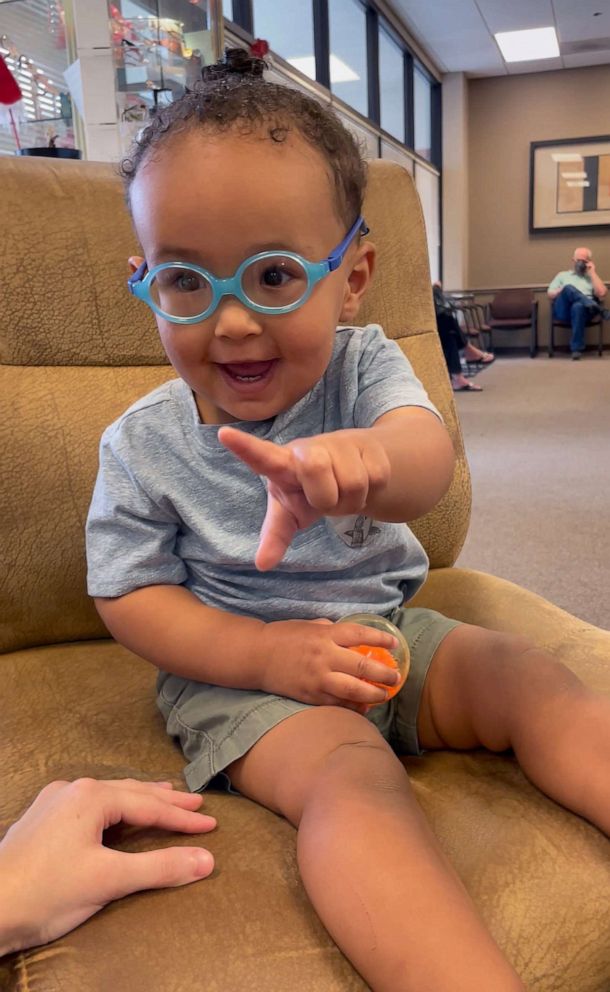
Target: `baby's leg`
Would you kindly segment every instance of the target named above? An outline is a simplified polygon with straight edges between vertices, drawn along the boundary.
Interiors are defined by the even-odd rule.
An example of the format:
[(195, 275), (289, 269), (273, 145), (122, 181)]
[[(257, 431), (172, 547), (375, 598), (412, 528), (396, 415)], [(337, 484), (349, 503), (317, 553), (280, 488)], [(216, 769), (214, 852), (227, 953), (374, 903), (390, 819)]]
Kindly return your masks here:
[(586, 818), (610, 835), (610, 700), (585, 687), (575, 675), (545, 652), (521, 638), (466, 625), (450, 631), (435, 653), (424, 688), (418, 720), (418, 733), (422, 748), (468, 749), (483, 746), (496, 752), (512, 748), (525, 774), (542, 790), (558, 802)]
[(294, 714), (273, 728), (241, 759), (227, 769), (239, 791), (288, 818), (298, 829), (297, 853), (302, 878), (312, 902), (329, 933), (375, 992), (523, 992), (524, 987), (482, 923), (459, 879), (443, 855), (413, 795), (404, 768), (372, 724), (353, 712), (337, 707), (317, 707)]

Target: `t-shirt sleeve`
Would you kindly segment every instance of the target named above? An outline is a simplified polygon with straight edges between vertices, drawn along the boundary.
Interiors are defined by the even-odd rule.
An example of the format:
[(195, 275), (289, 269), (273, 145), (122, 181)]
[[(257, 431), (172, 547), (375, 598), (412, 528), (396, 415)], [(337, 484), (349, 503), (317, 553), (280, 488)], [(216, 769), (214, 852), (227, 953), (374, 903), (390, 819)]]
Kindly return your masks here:
[(182, 584), (186, 578), (186, 567), (175, 551), (179, 520), (172, 508), (153, 498), (146, 492), (116, 449), (116, 429), (111, 428), (103, 435), (100, 445), (99, 469), (86, 524), (86, 542), (88, 571), (87, 582), (89, 595), (99, 597), (116, 597), (151, 584)]
[(562, 288), (564, 284), (563, 273), (558, 273), (553, 279), (549, 285), (548, 290), (553, 291)]
[(409, 361), (395, 341), (389, 340), (379, 326), (370, 324), (360, 357), (358, 368), (358, 395), (354, 409), (354, 425), (359, 428), (369, 427), (383, 414), (399, 407), (414, 406), (429, 410), (442, 420), (440, 413), (430, 400), (422, 384), (415, 374)]

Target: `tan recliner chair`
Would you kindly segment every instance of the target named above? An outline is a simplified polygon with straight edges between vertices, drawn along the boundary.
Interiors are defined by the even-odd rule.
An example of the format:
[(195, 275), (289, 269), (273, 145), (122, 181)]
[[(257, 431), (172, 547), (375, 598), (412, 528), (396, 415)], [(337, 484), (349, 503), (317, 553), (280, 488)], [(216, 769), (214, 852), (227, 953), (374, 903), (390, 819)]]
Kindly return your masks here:
[[(170, 376), (149, 311), (127, 296), (125, 260), (135, 247), (118, 180), (111, 167), (94, 164), (4, 159), (0, 161), (1, 198), (12, 207), (3, 224), (0, 299), (0, 447), (2, 462), (0, 669), (2, 704), (0, 746), (0, 835), (49, 780), (84, 776), (181, 780), (183, 757), (167, 736), (154, 702), (154, 668), (110, 640), (85, 592), (84, 523), (97, 466), (97, 444), (103, 428), (136, 399)], [(6, 958), (0, 962), (1, 988), (45, 992), (358, 992), (366, 987), (318, 923), (299, 881), (295, 859), (295, 832), (285, 821), (240, 797), (211, 792), (205, 808), (218, 817), (219, 830), (200, 839), (217, 857), (214, 877), (188, 888), (139, 894), (114, 904), (55, 944)], [(425, 812), (503, 950), (535, 992), (608, 992), (610, 986), (609, 844), (600, 832), (545, 798), (524, 779), (511, 756), (438, 753), (405, 761)], [(526, 634), (555, 653), (591, 685), (610, 692), (610, 637), (506, 581), (452, 567), (467, 532), (470, 499), (468, 469), (435, 326), (421, 210), (409, 176), (395, 164), (373, 163), (365, 214), (382, 256), (363, 320), (377, 320), (404, 348), (446, 418), (459, 456), (453, 487), (437, 509), (415, 527), (431, 556), (432, 574), (416, 601), (470, 622)], [(144, 849), (160, 842), (151, 832), (124, 831), (114, 838), (127, 849)], [(192, 843), (191, 838), (170, 836), (165, 843)]]

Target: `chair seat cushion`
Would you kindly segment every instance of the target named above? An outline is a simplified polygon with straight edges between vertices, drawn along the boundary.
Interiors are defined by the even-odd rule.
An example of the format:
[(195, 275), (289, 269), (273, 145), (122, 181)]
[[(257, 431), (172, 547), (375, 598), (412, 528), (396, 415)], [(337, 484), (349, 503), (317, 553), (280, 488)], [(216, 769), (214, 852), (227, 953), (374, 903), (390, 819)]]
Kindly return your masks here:
[(531, 327), (531, 319), (500, 319), (490, 318), (488, 322), (491, 328), (519, 329), (520, 328)]
[[(602, 324), (602, 318), (601, 314), (597, 314), (586, 322), (586, 326), (596, 326)], [(562, 321), (557, 319), (553, 317), (552, 322), (554, 326), (565, 327), (571, 327), (571, 323), (567, 321)]]
[[(186, 888), (137, 894), (111, 906), (50, 947), (5, 958), (0, 967), (7, 989), (35, 988), (73, 992), (173, 992), (200, 988), (249, 992), (253, 989), (289, 989), (299, 992), (365, 992), (366, 986), (328, 937), (310, 907), (297, 872), (294, 830), (282, 819), (241, 797), (210, 791), (205, 809), (218, 818), (218, 830), (197, 840), (214, 852), (216, 867), (213, 877)], [(607, 841), (598, 831), (558, 807), (527, 783), (511, 757), (480, 753), (432, 754), (405, 762), (417, 796), (437, 835), (499, 942), (529, 984), (541, 992), (605, 992), (610, 984), (610, 967), (603, 938), (610, 925), (607, 893), (610, 882)], [(178, 748), (168, 739), (154, 701), (153, 667), (107, 639), (26, 650), (3, 656), (3, 732), (0, 742), (0, 834), (15, 819), (43, 785), (55, 778), (132, 776), (150, 780), (169, 779), (180, 785), (183, 760)], [(193, 839), (118, 828), (111, 842), (125, 850), (141, 850), (162, 844), (191, 844)], [(375, 846), (375, 827), (371, 823), (371, 851)]]

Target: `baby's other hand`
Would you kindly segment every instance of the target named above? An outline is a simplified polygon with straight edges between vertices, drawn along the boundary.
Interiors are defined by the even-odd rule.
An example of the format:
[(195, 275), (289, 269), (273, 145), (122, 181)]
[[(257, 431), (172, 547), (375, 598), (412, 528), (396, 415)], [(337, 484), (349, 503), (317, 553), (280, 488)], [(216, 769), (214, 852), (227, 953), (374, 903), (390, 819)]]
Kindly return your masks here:
[(375, 682), (393, 688), (401, 678), (396, 670), (350, 649), (363, 643), (392, 650), (396, 645), (395, 638), (390, 634), (355, 623), (344, 622), (336, 623), (320, 619), (312, 621), (289, 620), (268, 623), (263, 632), (266, 663), (261, 685), (263, 691), (291, 698), (314, 705), (338, 705), (364, 713), (371, 706), (385, 701), (388, 697), (386, 690), (370, 683)]

